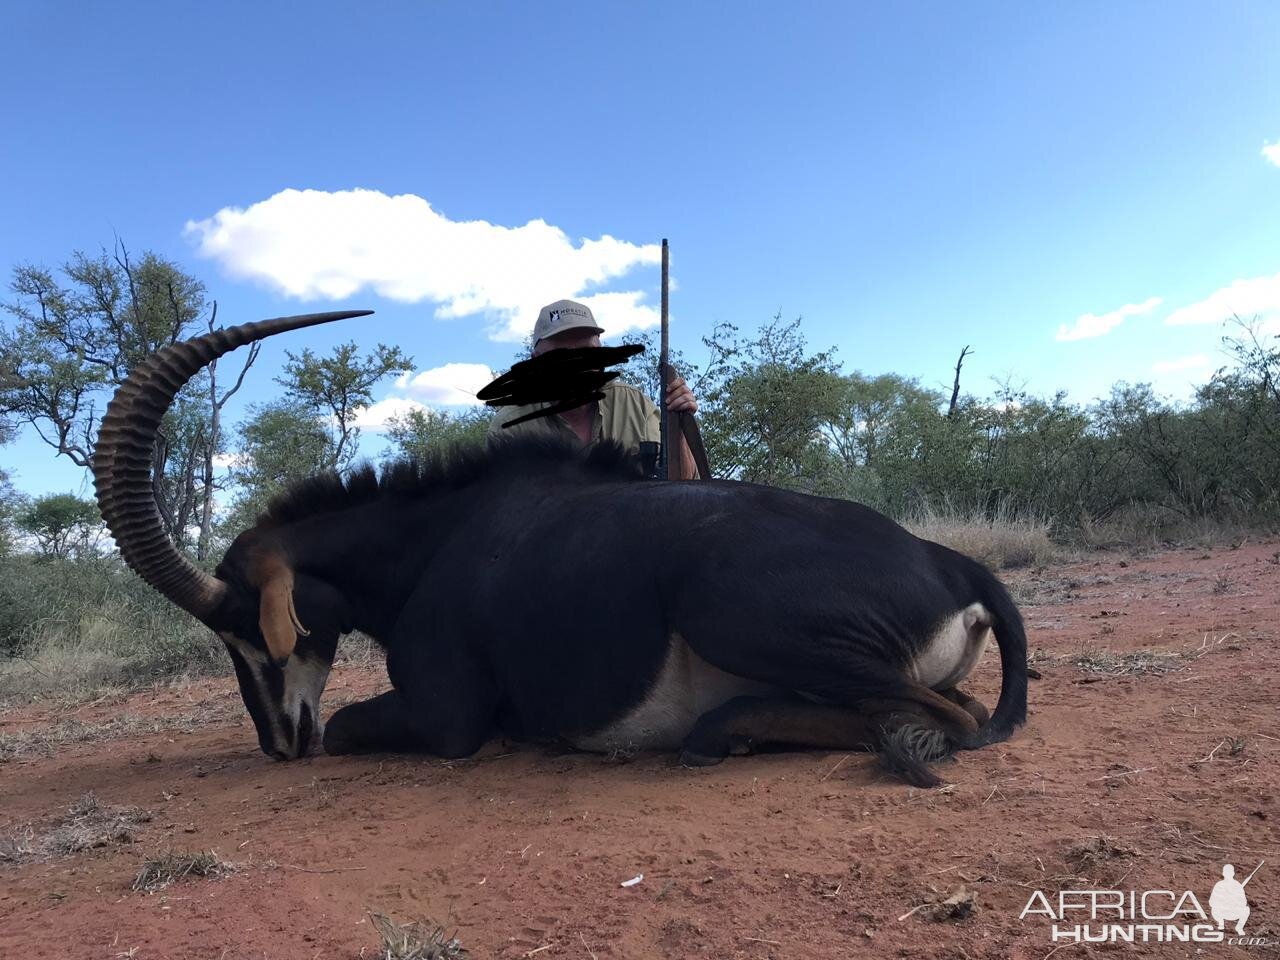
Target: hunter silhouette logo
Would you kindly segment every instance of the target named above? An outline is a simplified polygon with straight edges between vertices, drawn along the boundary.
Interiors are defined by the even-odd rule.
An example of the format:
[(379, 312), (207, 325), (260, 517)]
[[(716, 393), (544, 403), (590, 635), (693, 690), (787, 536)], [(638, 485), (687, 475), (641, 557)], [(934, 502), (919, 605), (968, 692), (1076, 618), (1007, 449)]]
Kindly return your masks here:
[(1245, 935), (1245, 924), (1251, 915), (1245, 888), (1266, 862), (1262, 860), (1242, 882), (1235, 879), (1235, 867), (1228, 863), (1221, 868), (1221, 878), (1213, 887), (1205, 910), (1195, 892), (1157, 889), (1143, 891), (1083, 889), (1061, 890), (1052, 899), (1040, 890), (1034, 891), (1020, 915), (1022, 920), (1038, 916), (1051, 921), (1050, 940), (1065, 943), (1224, 943), (1235, 946), (1278, 946), (1280, 939)]
[(1225, 864), (1222, 869), (1222, 879), (1215, 884), (1209, 899), (1210, 913), (1221, 930), (1227, 921), (1236, 921), (1235, 933), (1244, 934), (1244, 925), (1250, 914), (1250, 910), (1244, 889), (1263, 864), (1259, 863), (1258, 867), (1242, 882), (1234, 880), (1234, 865)]

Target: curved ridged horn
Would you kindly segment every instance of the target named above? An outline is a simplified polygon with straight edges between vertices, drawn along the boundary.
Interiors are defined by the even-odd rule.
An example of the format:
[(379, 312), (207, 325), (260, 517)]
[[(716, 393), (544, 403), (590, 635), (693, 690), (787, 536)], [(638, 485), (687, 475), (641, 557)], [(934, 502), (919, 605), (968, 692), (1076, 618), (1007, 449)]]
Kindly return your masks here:
[(95, 490), (101, 513), (126, 563), (156, 590), (207, 625), (217, 628), (210, 620), (226, 594), (227, 584), (192, 565), (174, 546), (165, 531), (155, 503), (151, 477), (153, 451), (160, 422), (180, 388), (205, 365), (240, 346), (287, 331), (370, 314), (368, 310), (319, 313), (271, 319), (223, 329), (162, 348), (138, 365), (118, 388), (102, 420), (94, 455)]

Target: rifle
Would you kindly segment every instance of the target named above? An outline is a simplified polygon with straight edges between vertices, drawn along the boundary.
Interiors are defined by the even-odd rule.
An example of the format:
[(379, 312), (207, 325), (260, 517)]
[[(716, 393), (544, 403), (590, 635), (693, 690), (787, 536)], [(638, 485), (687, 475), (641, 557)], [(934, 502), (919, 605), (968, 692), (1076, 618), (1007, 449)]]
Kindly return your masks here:
[[(618, 376), (620, 372), (605, 369), (643, 351), (642, 345), (624, 345), (616, 347), (590, 347), (555, 350), (518, 362), (479, 391), (476, 396), (488, 405), (497, 407), (542, 404), (541, 408), (502, 423), (504, 430), (535, 419), (548, 417), (604, 398), (603, 387)], [(670, 415), (665, 409), (666, 393), (676, 373), (669, 363), (669, 244), (666, 238), (662, 239), (661, 303), (661, 339), (659, 365), (660, 442), (645, 441), (640, 443), (640, 459), (646, 477), (671, 479), (673, 462), (682, 467), (683, 449), (679, 444), (672, 446), (673, 424), (676, 438), (683, 437), (693, 457), (700, 480), (710, 480), (711, 472), (697, 421), (687, 410)]]
[(669, 243), (665, 237), (662, 241), (661, 270), (661, 322), (659, 372), (660, 446), (657, 475), (661, 479), (672, 479), (673, 473), (677, 476), (683, 475), (684, 469), (673, 470), (673, 464), (678, 468), (683, 468), (683, 450), (680, 444), (672, 442), (671, 420), (675, 421), (675, 438), (683, 437), (692, 453), (700, 480), (710, 480), (711, 473), (699, 427), (693, 414), (687, 411), (670, 414), (665, 410), (667, 391), (676, 373), (669, 361)]
[(667, 392), (670, 382), (671, 369), (668, 361), (669, 357), (669, 246), (667, 238), (663, 238), (661, 245), (661, 312), (659, 368), (660, 452), (660, 479), (671, 480), (671, 457), (669, 417), (665, 410)]

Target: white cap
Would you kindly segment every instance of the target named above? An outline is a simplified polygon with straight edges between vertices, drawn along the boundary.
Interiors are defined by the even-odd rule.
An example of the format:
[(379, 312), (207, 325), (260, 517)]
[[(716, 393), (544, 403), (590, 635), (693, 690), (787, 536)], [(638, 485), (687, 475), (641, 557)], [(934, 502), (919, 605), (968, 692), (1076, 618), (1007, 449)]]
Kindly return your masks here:
[(565, 299), (545, 306), (540, 311), (533, 333), (533, 340), (535, 344), (540, 340), (573, 329), (589, 329), (598, 335), (604, 331), (597, 325), (591, 310), (583, 304)]

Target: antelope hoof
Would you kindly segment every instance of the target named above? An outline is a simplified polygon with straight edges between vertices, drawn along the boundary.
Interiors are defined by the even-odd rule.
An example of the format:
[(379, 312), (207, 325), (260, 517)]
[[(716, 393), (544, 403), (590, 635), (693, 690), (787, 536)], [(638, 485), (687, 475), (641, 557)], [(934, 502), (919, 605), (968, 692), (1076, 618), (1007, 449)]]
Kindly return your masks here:
[(695, 752), (686, 748), (681, 750), (678, 760), (680, 766), (693, 768), (714, 766), (722, 763), (727, 755), (710, 755)]

